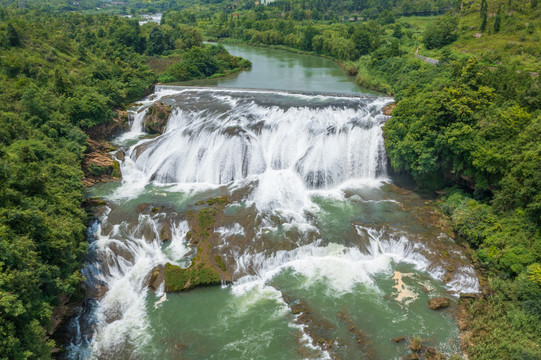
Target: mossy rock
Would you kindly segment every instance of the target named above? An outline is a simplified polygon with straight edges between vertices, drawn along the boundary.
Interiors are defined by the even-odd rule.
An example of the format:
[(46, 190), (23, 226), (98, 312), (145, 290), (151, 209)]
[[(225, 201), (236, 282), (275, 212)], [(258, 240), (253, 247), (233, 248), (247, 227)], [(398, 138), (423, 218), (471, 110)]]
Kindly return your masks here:
[(196, 266), (193, 265), (186, 269), (184, 269), (178, 266), (169, 263), (166, 264), (164, 273), (165, 279), (165, 292), (177, 292), (192, 289), (196, 287), (218, 285), (222, 283), (219, 275), (215, 269), (208, 267), (201, 263)]
[(203, 267), (199, 269), (193, 269), (191, 275), (189, 288), (192, 288), (200, 286), (208, 286), (217, 285), (221, 284), (221, 280), (218, 272), (214, 269), (207, 267)]
[(116, 178), (120, 178), (121, 176), (120, 166), (119, 162), (115, 160), (113, 163), (112, 168), (111, 176)]
[(207, 204), (211, 206), (216, 205), (227, 205), (230, 201), (230, 199), (228, 197), (224, 196), (220, 196), (218, 197), (209, 199), (208, 201), (207, 199)]
[(441, 297), (437, 298), (429, 299), (428, 304), (429, 308), (433, 310), (439, 310), (447, 308), (450, 304), (450, 299), (444, 297)]
[(165, 275), (165, 292), (176, 292), (184, 290), (188, 281), (190, 278), (191, 269), (184, 269), (178, 266), (167, 263), (165, 266), (164, 277)]
[(224, 272), (227, 270), (226, 265), (223, 260), (219, 255), (215, 255), (214, 258), (215, 261), (219, 268)]

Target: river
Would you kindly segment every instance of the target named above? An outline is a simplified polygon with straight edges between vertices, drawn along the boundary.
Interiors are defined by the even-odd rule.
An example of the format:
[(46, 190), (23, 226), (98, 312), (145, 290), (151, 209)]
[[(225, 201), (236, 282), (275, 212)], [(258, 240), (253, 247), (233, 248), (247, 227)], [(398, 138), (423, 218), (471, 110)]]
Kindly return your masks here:
[[(453, 315), (459, 292), (478, 292), (478, 281), (474, 271), (458, 245), (437, 226), (430, 208), (419, 195), (398, 185), (389, 174), (381, 130), (387, 118), (382, 108), (393, 99), (363, 91), (331, 60), (268, 49), (230, 46), (230, 53), (250, 59), (254, 68), (230, 78), (191, 83), (196, 87), (164, 88), (141, 102), (139, 110), (134, 112), (132, 128), (113, 142), (127, 153), (121, 164), (123, 182), (98, 185), (89, 190), (88, 196), (98, 196), (108, 201), (89, 230), (90, 252), (84, 272), (88, 286), (107, 291), (85, 302), (84, 311), (72, 321), (72, 342), (67, 348), (66, 358), (75, 359), (398, 359), (410, 353), (409, 341), (393, 342), (391, 338), (420, 336), (424, 344), (448, 355), (460, 352), (459, 329)], [(203, 287), (180, 293), (165, 293), (163, 281), (150, 290), (155, 270), (168, 262), (186, 268), (206, 255), (214, 268), (222, 258), (221, 286)], [(173, 108), (163, 135), (146, 139), (141, 123), (146, 108), (159, 98)], [(202, 222), (205, 209), (214, 209), (210, 234), (204, 234), (200, 243), (190, 247), (197, 221)], [(436, 312), (427, 308), (428, 299), (443, 296), (451, 298), (450, 308)], [(215, 198), (226, 199), (224, 205), (210, 205)]]

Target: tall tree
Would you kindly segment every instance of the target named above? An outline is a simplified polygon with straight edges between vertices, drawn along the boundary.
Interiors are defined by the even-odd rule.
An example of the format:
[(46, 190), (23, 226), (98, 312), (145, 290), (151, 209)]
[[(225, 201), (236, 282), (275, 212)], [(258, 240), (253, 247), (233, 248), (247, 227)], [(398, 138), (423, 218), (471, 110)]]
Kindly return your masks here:
[(19, 35), (15, 29), (11, 24), (8, 24), (7, 27), (7, 35), (8, 41), (11, 46), (18, 46), (20, 43)]
[(494, 30), (497, 34), (500, 30), (501, 24), (501, 7), (502, 9), (501, 3), (498, 8), (498, 10), (495, 19), (494, 26)]
[(481, 17), (481, 31), (485, 31), (486, 29), (487, 21), (487, 17), (488, 7), (487, 0), (482, 0), (481, 3), (480, 15)]
[(161, 30), (157, 27), (156, 27), (151, 30), (151, 31), (149, 35), (147, 51), (150, 55), (160, 55), (164, 50), (164, 36)]

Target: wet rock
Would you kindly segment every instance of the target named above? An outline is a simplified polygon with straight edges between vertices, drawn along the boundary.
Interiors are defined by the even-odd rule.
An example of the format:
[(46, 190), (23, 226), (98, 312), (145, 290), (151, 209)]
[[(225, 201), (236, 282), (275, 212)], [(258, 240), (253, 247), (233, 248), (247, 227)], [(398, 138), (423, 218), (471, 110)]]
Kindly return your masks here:
[(151, 204), (147, 203), (142, 203), (144, 204), (139, 204), (135, 209), (138, 214), (141, 214), (145, 212), (147, 208), (151, 207)]
[(332, 355), (333, 351), (332, 348), (336, 341), (331, 337), (332, 333), (335, 329), (331, 323), (315, 315), (307, 305), (301, 301), (293, 298), (286, 294), (282, 293), (282, 297), (286, 303), (291, 308), (295, 308), (297, 313), (295, 322), (300, 325), (304, 325), (304, 330), (313, 340), (312, 345), (319, 347), (322, 351), (329, 351)]
[(165, 129), (168, 120), (171, 113), (171, 109), (170, 106), (162, 102), (156, 102), (148, 108), (147, 112), (143, 121), (143, 125), (146, 132), (153, 134), (162, 134)]
[(419, 358), (419, 356), (415, 353), (411, 353), (413, 354), (409, 354), (404, 357), (403, 356), (403, 360), (418, 360)]
[(186, 345), (179, 343), (177, 343), (173, 345), (173, 349), (178, 352), (184, 351), (186, 349)]
[(303, 313), (304, 307), (300, 304), (293, 304), (292, 306), (291, 304), (291, 309), (292, 313), (296, 315), (301, 313), (302, 311)]
[(453, 274), (449, 272), (447, 272), (443, 275), (442, 280), (445, 284), (446, 283), (450, 282), (452, 280)]
[(445, 356), (441, 353), (433, 348), (428, 348), (426, 351), (426, 359), (429, 360), (445, 360)]
[(115, 153), (115, 156), (118, 160), (123, 162), (125, 159), (125, 152), (122, 150), (120, 150)]
[(83, 209), (96, 218), (100, 216), (106, 211), (107, 201), (102, 198), (98, 197), (91, 197), (93, 198), (88, 198), (83, 201), (82, 205)]
[(450, 300), (448, 298), (442, 297), (438, 297), (440, 298), (434, 298), (429, 300), (428, 303), (429, 308), (433, 310), (439, 310), (447, 308), (450, 304)]
[(164, 273), (164, 266), (162, 265), (158, 265), (151, 271), (149, 281), (149, 288), (155, 291), (157, 290), (159, 286), (163, 283), (165, 278)]
[(172, 230), (170, 224), (167, 223), (163, 225), (160, 231), (160, 241), (164, 242), (172, 240)]
[(134, 263), (135, 259), (134, 258), (134, 254), (125, 246), (120, 245), (122, 244), (115, 242), (111, 242), (113, 243), (108, 244), (108, 248), (115, 254), (115, 258), (110, 259), (117, 262), (119, 257), (123, 257), (127, 262)]
[(63, 294), (57, 297), (59, 305), (55, 307), (51, 316), (49, 327), (48, 335), (52, 335), (58, 327), (62, 324), (68, 319), (76, 315), (77, 311), (78, 304), (71, 302), (69, 297)]
[(389, 116), (391, 116), (393, 111), (396, 106), (396, 103), (391, 103), (393, 104), (386, 105), (383, 109), (383, 111), (384, 115)]
[(85, 286), (86, 294), (86, 298), (89, 299), (94, 299), (99, 300), (103, 298), (109, 289), (107, 285), (102, 283), (96, 283), (94, 284)]
[(475, 299), (479, 296), (477, 294), (473, 293), (460, 293), (460, 298), (461, 300), (468, 299)]
[(391, 339), (391, 340), (396, 343), (399, 343), (406, 340), (406, 337), (404, 336), (400, 336), (396, 337)]
[(348, 331), (353, 337), (358, 346), (360, 347), (366, 359), (371, 360), (377, 359), (375, 348), (373, 343), (368, 336), (357, 327), (353, 320), (349, 317), (347, 313), (343, 312), (339, 312), (337, 317), (341, 320), (346, 324)]
[(116, 308), (112, 308), (114, 309), (106, 309), (104, 312), (105, 321), (109, 324), (121, 319), (123, 315), (120, 309)]

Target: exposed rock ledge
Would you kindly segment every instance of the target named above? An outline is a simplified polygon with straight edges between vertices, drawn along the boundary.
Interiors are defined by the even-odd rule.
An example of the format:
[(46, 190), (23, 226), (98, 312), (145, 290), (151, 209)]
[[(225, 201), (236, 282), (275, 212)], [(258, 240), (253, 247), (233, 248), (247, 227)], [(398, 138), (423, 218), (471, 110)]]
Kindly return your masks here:
[(446, 308), (450, 305), (450, 301), (448, 298), (442, 297), (438, 297), (440, 298), (434, 298), (429, 300), (428, 303), (429, 308), (433, 310), (438, 310)]
[(104, 140), (111, 137), (119, 134), (124, 131), (129, 130), (129, 119), (127, 111), (121, 110), (116, 110), (117, 116), (111, 121), (107, 122), (88, 128), (85, 132), (91, 139), (96, 140)]
[[(232, 269), (216, 251), (214, 247), (219, 237), (214, 231), (217, 218), (223, 217), (223, 210), (230, 201), (228, 197), (216, 197), (195, 205), (204, 206), (200, 211), (188, 211), (188, 221), (191, 230), (187, 233), (186, 238), (195, 253), (191, 264), (187, 269), (169, 263), (155, 267), (149, 275), (149, 288), (156, 290), (162, 282), (165, 282), (164, 292), (176, 292), (189, 290), (198, 287), (216, 285), (232, 281)], [(158, 208), (152, 208), (152, 210), (158, 212)]]
[(162, 134), (165, 129), (168, 120), (171, 113), (171, 107), (163, 102), (155, 102), (148, 109), (143, 121), (144, 130), (151, 134)]
[(387, 105), (383, 108), (383, 111), (384, 115), (389, 116), (391, 116), (393, 111), (397, 104), (396, 103), (392, 103)]
[(82, 164), (84, 175), (83, 180), (83, 184), (88, 187), (100, 182), (107, 182), (121, 179), (120, 166), (119, 162), (113, 159), (109, 152), (115, 150), (109, 143), (104, 140), (98, 141), (87, 139), (87, 149), (85, 152)]

